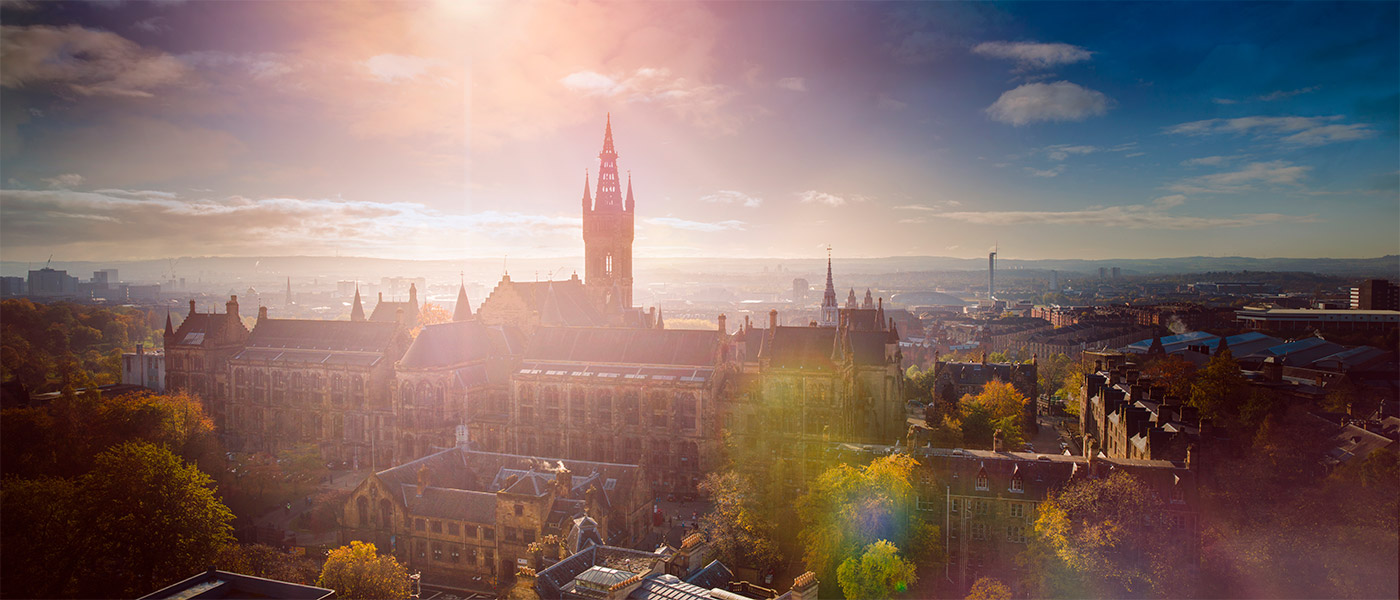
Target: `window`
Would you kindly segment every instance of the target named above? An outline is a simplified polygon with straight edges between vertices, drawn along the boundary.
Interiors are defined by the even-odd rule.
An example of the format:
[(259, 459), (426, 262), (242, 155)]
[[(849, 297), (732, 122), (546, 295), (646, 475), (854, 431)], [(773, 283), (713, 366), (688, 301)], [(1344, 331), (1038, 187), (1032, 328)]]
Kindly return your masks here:
[(518, 541), (518, 536), (517, 529), (513, 527), (504, 527), (504, 540), (513, 542)]
[(514, 512), (515, 516), (523, 516), (523, 504), (514, 504)]
[(1021, 525), (1011, 525), (1007, 527), (1006, 541), (1014, 543), (1025, 543), (1025, 527)]
[(478, 527), (474, 525), (468, 525), (464, 527), (464, 531), (465, 537), (470, 538), (477, 538), (478, 532), (477, 534)]
[(986, 540), (986, 523), (971, 523), (971, 538), (974, 540)]
[(443, 525), (441, 521), (435, 520), (430, 522), (430, 528), (432, 533), (442, 533), (443, 529)]
[(1011, 483), (1010, 491), (1017, 493), (1024, 493), (1022, 478), (1018, 476), (1012, 478)]
[(482, 539), (488, 541), (494, 541), (496, 535), (495, 528), (485, 527), (481, 529)]
[(1023, 519), (1025, 515), (1024, 505), (1020, 503), (1011, 503), (1009, 507), (1009, 513), (1012, 518)]
[(450, 552), (450, 562), (454, 563), (458, 563), (460, 560), (460, 550), (458, 546), (452, 545)]
[(976, 500), (975, 505), (976, 513), (980, 515), (984, 515), (988, 514), (989, 510), (989, 502), (984, 500)]
[(977, 490), (988, 490), (988, 475), (984, 472), (980, 472), (977, 476), (975, 485)]
[(532, 530), (522, 530), (522, 541), (527, 544), (535, 542), (535, 532)]
[(475, 565), (477, 564), (477, 549), (474, 547), (467, 547), (467, 560), (468, 564)]
[(426, 524), (424, 519), (419, 518), (415, 520), (414, 526), (416, 531), (426, 531)]
[(419, 541), (417, 544), (417, 554), (419, 558), (426, 558), (426, 552), (427, 546), (425, 542)]
[(922, 511), (931, 511), (935, 510), (935, 501), (925, 499), (923, 495), (917, 497), (916, 502), (916, 509)]
[(954, 514), (959, 513), (959, 509), (960, 501), (959, 499), (951, 499), (950, 512)]
[(460, 529), (459, 525), (456, 522), (448, 524), (448, 531), (449, 535), (453, 535), (454, 536), (459, 535)]
[(1173, 485), (1170, 496), (1170, 502), (1178, 504), (1185, 503), (1184, 487), (1179, 482), (1178, 484)]
[(435, 542), (432, 547), (433, 553), (433, 560), (438, 561), (443, 561), (443, 551), (442, 544)]

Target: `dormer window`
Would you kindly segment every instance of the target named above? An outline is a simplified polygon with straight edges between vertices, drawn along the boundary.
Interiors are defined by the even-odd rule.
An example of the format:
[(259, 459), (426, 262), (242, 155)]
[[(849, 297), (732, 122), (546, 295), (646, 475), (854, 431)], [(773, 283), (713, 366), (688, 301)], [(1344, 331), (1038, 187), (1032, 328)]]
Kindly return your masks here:
[(981, 471), (977, 476), (975, 484), (977, 490), (981, 491), (985, 491), (989, 489), (988, 477), (985, 471)]
[(1010, 491), (1017, 493), (1023, 493), (1024, 491), (1022, 478), (1018, 475), (1012, 477), (1010, 488)]

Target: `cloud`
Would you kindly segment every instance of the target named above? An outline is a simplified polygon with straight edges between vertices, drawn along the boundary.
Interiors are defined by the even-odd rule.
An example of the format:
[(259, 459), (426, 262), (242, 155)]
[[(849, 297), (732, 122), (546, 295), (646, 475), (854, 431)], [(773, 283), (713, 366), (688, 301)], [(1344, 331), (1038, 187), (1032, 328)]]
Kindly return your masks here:
[(45, 178), (42, 181), (51, 188), (64, 189), (70, 189), (83, 183), (84, 179), (80, 174), (71, 173), (62, 174), (52, 178)]
[(1065, 81), (1052, 83), (1028, 83), (1003, 93), (986, 111), (993, 120), (1018, 126), (1041, 121), (1081, 121), (1089, 117), (1105, 114), (1112, 102), (1109, 98), (1102, 93)]
[(1317, 223), (1316, 216), (1297, 216), (1272, 213), (1261, 213), (1220, 217), (1194, 217), (1169, 214), (1169, 210), (1182, 205), (1186, 200), (1184, 196), (1174, 195), (1159, 198), (1147, 204), (1112, 206), (1073, 211), (1006, 211), (952, 212), (935, 215), (936, 218), (981, 225), (1007, 226), (1012, 225), (1071, 225), (1133, 229), (1153, 229), (1176, 230), (1214, 228), (1233, 228), (1282, 223)]
[(1085, 155), (1097, 152), (1101, 149), (1094, 146), (1080, 145), (1052, 145), (1041, 149), (1050, 160), (1059, 161), (1064, 161), (1071, 155)]
[(877, 95), (876, 105), (878, 109), (892, 111), (897, 111), (905, 109), (909, 104), (898, 100), (886, 94), (882, 93)]
[(1294, 165), (1284, 161), (1271, 161), (1249, 163), (1238, 170), (1194, 177), (1170, 186), (1171, 190), (1186, 193), (1235, 193), (1254, 190), (1259, 186), (1298, 186), (1311, 167)]
[(1065, 166), (1061, 164), (1046, 170), (1042, 170), (1029, 167), (1024, 168), (1025, 172), (1034, 176), (1041, 177), (1055, 177), (1061, 174), (1065, 171)]
[(866, 201), (869, 198), (859, 195), (849, 195), (843, 196), (811, 190), (807, 190), (797, 194), (801, 202), (806, 203), (818, 203), (833, 207), (838, 207), (849, 203)]
[(146, 49), (114, 33), (87, 29), (76, 26), (7, 26), (0, 26), (0, 61), (6, 66), (0, 72), (0, 87), (19, 88), (52, 85), (86, 96), (105, 96), (135, 98), (153, 98), (155, 91), (179, 84), (191, 75), (182, 61), (166, 53)]
[(157, 15), (133, 23), (132, 28), (136, 30), (148, 33), (161, 33), (170, 30), (167, 19), (162, 15)]
[(447, 256), (468, 249), (489, 254), (502, 246), (512, 248), (511, 255), (541, 247), (550, 237), (560, 241), (559, 247), (572, 247), (580, 232), (581, 218), (493, 211), (464, 214), (440, 211), (418, 203), (355, 201), (333, 198), (187, 198), (163, 191), (110, 189), (95, 192), (0, 189), (0, 201), (5, 207), (5, 219), (0, 220), (0, 236), (6, 240), (6, 250), (29, 251), (54, 246), (73, 259), (118, 259), (173, 255), (194, 248), (207, 255), (287, 253), (301, 255), (329, 254), (350, 247), (370, 255), (409, 252), (418, 257)]
[(676, 229), (703, 232), (715, 232), (745, 229), (747, 223), (737, 220), (728, 220), (716, 222), (703, 222), (671, 217), (644, 218), (643, 223)]
[(724, 133), (736, 133), (741, 120), (726, 112), (726, 105), (738, 94), (732, 88), (717, 84), (704, 84), (673, 74), (668, 68), (642, 67), (624, 76), (611, 76), (591, 71), (578, 71), (561, 78), (560, 83), (569, 90), (589, 96), (620, 98), (631, 103), (651, 103), (663, 106), (696, 125), (715, 128)]
[(410, 56), (394, 54), (381, 54), (372, 57), (364, 62), (365, 66), (376, 79), (382, 82), (391, 83), (402, 80), (413, 80), (425, 74), (439, 62), (435, 60), (416, 56)]
[(731, 190), (720, 190), (701, 197), (700, 200), (704, 202), (722, 204), (738, 204), (748, 208), (755, 208), (760, 206), (764, 202), (762, 198), (751, 196), (742, 192)]
[(1275, 91), (1271, 93), (1258, 96), (1257, 99), (1262, 101), (1269, 102), (1288, 98), (1303, 94), (1310, 93), (1319, 90), (1321, 86), (1312, 86), (1288, 91)]
[(995, 42), (983, 42), (972, 48), (972, 53), (992, 58), (1011, 60), (1015, 61), (1019, 70), (1045, 69), (1060, 65), (1081, 62), (1089, 59), (1093, 53), (1080, 47), (1068, 44), (1060, 43), (1010, 42), (997, 41)]
[(1226, 119), (1210, 119), (1177, 124), (1164, 129), (1165, 133), (1177, 135), (1202, 136), (1223, 134), (1254, 135), (1258, 138), (1278, 137), (1284, 145), (1309, 146), (1370, 138), (1377, 133), (1367, 125), (1334, 123), (1344, 117), (1339, 115), (1313, 117), (1287, 116), (1272, 117), (1266, 116), (1255, 116)]
[(806, 92), (807, 88), (805, 83), (805, 79), (801, 77), (789, 77), (780, 79), (776, 83), (777, 87), (791, 91), (800, 92)]
[(1203, 166), (1222, 166), (1236, 159), (1241, 158), (1241, 155), (1224, 156), (1219, 155), (1188, 159), (1181, 162), (1182, 166), (1192, 167)]
[(937, 211), (962, 206), (963, 203), (957, 200), (942, 200), (938, 201), (934, 201), (929, 204), (918, 204), (902, 205), (891, 207), (895, 210), (932, 211)]

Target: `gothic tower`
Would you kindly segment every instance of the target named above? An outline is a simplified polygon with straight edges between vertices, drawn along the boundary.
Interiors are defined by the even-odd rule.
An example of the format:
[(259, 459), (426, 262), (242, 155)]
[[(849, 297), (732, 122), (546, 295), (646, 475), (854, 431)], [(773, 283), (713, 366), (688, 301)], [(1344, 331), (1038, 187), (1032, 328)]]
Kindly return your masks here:
[(831, 261), (831, 250), (828, 245), (828, 264), (826, 286), (821, 307), (820, 318), (820, 325), (825, 327), (828, 326), (836, 326), (838, 321), (839, 313), (832, 274)]
[(585, 286), (600, 305), (612, 309), (632, 308), (632, 247), (634, 236), (634, 202), (629, 173), (625, 203), (622, 196), (609, 115), (600, 159), (599, 176), (595, 195), (590, 198), (586, 174), (582, 217), (585, 248)]

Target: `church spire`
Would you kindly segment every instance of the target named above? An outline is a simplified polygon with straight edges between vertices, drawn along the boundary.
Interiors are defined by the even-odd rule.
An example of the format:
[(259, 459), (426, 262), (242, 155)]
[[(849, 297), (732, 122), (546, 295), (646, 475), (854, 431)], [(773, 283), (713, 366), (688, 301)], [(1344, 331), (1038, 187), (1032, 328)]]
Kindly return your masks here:
[(454, 310), (453, 321), (463, 321), (470, 320), (472, 315), (468, 299), (465, 290), (464, 282), (459, 288), (459, 292)]
[(590, 192), (590, 180), (587, 168), (585, 171), (585, 181), (582, 200), (583, 209), (586, 212), (592, 209), (592, 200)]
[(836, 326), (839, 311), (832, 272), (831, 247), (828, 245), (828, 263), (826, 283), (821, 310), (821, 326)]
[(633, 212), (635, 204), (633, 195), (631, 175), (629, 169), (628, 173), (627, 192), (626, 196), (625, 209), (626, 212)]
[(168, 338), (174, 336), (174, 332), (170, 313), (171, 312), (167, 311), (167, 319), (166, 319), (164, 336)]
[(358, 286), (356, 286), (352, 308), (351, 319), (352, 322), (356, 322), (365, 321), (365, 315), (361, 300), (360, 294)]
[(616, 162), (618, 157), (614, 147), (609, 114), (605, 132), (603, 148), (599, 155), (600, 163), (600, 171), (596, 191), (596, 202), (594, 209), (598, 211), (613, 212), (620, 210), (623, 204), (620, 187), (620, 181)]

